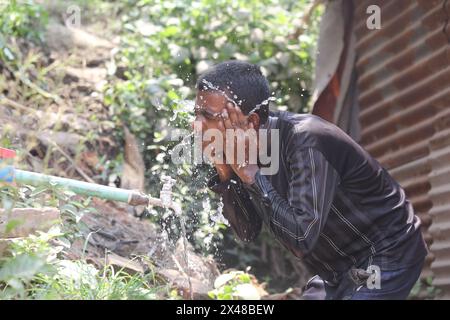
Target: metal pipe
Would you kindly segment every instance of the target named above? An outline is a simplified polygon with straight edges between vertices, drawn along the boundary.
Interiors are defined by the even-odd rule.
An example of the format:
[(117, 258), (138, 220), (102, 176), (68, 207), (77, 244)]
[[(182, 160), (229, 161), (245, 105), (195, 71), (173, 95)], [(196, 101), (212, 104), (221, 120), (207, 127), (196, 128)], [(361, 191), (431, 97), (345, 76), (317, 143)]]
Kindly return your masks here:
[(35, 186), (43, 184), (51, 184), (65, 188), (77, 194), (82, 195), (98, 197), (100, 198), (128, 203), (132, 197), (133, 191), (106, 186), (70, 179), (47, 175), (15, 169), (14, 175), (14, 179), (17, 183)]
[(142, 205), (149, 205), (164, 206), (162, 201), (160, 199), (149, 196), (135, 190), (130, 190), (112, 187), (70, 179), (47, 175), (22, 170), (14, 169), (14, 179), (17, 183), (30, 185), (34, 186), (38, 186), (42, 184), (51, 184), (65, 188), (77, 194), (81, 195), (97, 197), (99, 198), (127, 203), (133, 206)]
[(172, 190), (175, 180), (164, 175), (161, 179), (164, 183), (160, 194), (160, 198), (155, 198), (135, 190), (130, 190), (112, 187), (70, 179), (53, 176), (27, 171), (15, 169), (14, 167), (10, 166), (3, 169), (4, 173), (2, 177), (0, 174), (0, 180), (10, 182), (14, 181), (20, 184), (25, 184), (33, 186), (38, 186), (44, 184), (50, 184), (67, 189), (79, 195), (91, 196), (114, 201), (124, 202), (134, 206), (140, 205), (164, 207), (173, 210), (176, 215), (181, 216), (181, 206), (172, 200)]

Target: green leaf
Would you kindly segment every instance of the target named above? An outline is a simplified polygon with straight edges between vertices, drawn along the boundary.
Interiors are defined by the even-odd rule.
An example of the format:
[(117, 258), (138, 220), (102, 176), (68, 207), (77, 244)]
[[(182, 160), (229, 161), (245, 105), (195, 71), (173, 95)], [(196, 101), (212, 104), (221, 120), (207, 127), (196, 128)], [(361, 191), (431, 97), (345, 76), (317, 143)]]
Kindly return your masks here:
[(30, 197), (32, 197), (32, 198), (37, 196), (43, 193), (48, 191), (49, 190), (48, 186), (44, 185), (42, 185), (37, 187), (30, 193)]
[(176, 26), (170, 26), (166, 28), (159, 34), (163, 37), (170, 37), (178, 33), (181, 30)]
[(22, 254), (6, 261), (3, 266), (0, 270), (0, 281), (8, 282), (13, 279), (18, 279), (26, 282), (31, 280), (38, 272), (42, 271), (46, 263), (45, 259), (34, 255)]
[(170, 90), (167, 94), (168, 98), (172, 100), (179, 100), (180, 98), (178, 94), (173, 90)]

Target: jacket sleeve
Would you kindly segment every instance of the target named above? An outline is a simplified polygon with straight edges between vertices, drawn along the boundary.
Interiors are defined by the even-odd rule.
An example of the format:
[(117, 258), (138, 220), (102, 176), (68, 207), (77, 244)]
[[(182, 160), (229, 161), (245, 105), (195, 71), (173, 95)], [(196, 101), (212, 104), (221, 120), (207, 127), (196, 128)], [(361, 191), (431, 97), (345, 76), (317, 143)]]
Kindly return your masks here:
[(223, 216), (227, 219), (238, 238), (245, 242), (249, 242), (255, 239), (260, 233), (262, 226), (262, 221), (260, 217), (256, 212), (256, 209), (249, 197), (248, 191), (243, 186), (242, 182), (236, 176), (226, 182), (221, 182), (217, 174), (208, 181), (208, 187), (214, 192), (218, 194), (222, 197), (223, 207)]
[(287, 160), (290, 174), (288, 186), (287, 200), (280, 196), (267, 178), (258, 172), (254, 184), (245, 186), (251, 195), (251, 200), (255, 205), (260, 203), (260, 210), (257, 210), (261, 218), (282, 244), (298, 257), (304, 257), (313, 249), (326, 221), (334, 196), (336, 188), (339, 183), (339, 176), (335, 170), (324, 157), (321, 152), (312, 148), (294, 150)]

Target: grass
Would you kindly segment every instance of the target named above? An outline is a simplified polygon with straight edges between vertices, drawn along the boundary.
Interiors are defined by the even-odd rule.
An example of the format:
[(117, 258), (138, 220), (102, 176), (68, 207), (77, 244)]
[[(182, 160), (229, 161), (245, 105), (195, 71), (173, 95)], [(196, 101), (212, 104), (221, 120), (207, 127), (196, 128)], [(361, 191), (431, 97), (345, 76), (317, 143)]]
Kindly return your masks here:
[(168, 287), (164, 285), (159, 286), (151, 285), (155, 279), (153, 274), (148, 274), (144, 275), (138, 274), (131, 275), (122, 270), (116, 272), (112, 266), (105, 266), (103, 270), (98, 270), (85, 262), (78, 260), (79, 261), (60, 260), (56, 266), (57, 271), (56, 275), (50, 276), (45, 274), (41, 275), (36, 278), (37, 283), (31, 290), (31, 295), (38, 299), (57, 299), (92, 300), (121, 300), (125, 299), (138, 300), (149, 300), (160, 299), (164, 296), (170, 296), (171, 293)]

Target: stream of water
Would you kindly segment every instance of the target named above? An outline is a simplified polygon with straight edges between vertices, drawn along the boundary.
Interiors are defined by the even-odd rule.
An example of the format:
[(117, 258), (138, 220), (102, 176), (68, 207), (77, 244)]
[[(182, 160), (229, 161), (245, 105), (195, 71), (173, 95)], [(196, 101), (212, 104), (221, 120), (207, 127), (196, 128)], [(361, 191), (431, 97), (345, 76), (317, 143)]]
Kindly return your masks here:
[[(179, 217), (179, 221), (181, 229), (181, 235), (183, 239), (183, 257), (185, 266), (185, 271), (187, 278), (189, 287), (189, 291), (190, 299), (193, 300), (193, 296), (192, 283), (191, 278), (189, 274), (189, 269), (188, 246), (188, 242), (186, 228), (186, 220), (182, 213)], [(236, 106), (241, 106), (242, 100), (236, 102), (237, 96), (231, 97), (223, 90), (221, 90), (210, 82), (203, 80), (203, 82), (208, 88), (213, 90), (223, 95), (228, 101), (232, 103)], [(175, 120), (178, 113), (182, 111), (187, 112), (191, 112), (194, 110), (195, 102), (191, 100), (179, 100), (174, 102), (182, 106), (178, 111), (174, 111), (174, 116), (170, 120)], [(248, 114), (249, 115), (259, 110), (262, 106), (267, 105), (272, 101), (276, 100), (275, 97), (269, 97), (269, 98), (256, 105)], [(183, 144), (190, 143), (190, 138), (195, 134), (191, 132), (191, 134), (183, 138)], [(234, 92), (230, 92), (231, 94)]]
[(191, 279), (189, 273), (189, 262), (187, 250), (188, 243), (186, 229), (186, 223), (185, 219), (183, 215), (180, 215), (180, 221), (181, 231), (183, 239), (183, 254), (184, 262), (186, 266), (186, 273), (188, 281), (190, 299), (193, 300), (193, 295), (192, 284)]

